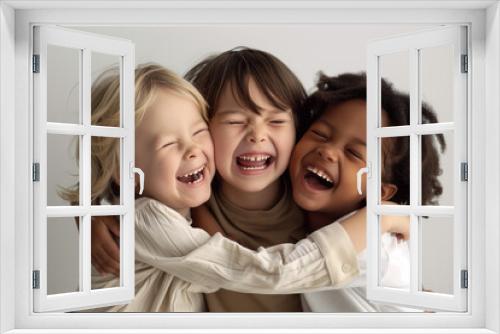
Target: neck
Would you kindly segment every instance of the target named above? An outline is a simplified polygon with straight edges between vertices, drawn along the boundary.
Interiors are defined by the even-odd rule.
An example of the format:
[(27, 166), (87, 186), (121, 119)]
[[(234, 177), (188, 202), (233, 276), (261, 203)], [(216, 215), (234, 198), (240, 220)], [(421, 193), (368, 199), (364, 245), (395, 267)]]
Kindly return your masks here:
[(311, 232), (315, 231), (333, 222), (334, 221), (334, 217), (332, 215), (320, 212), (307, 212), (306, 215), (306, 219), (308, 223), (308, 226)]
[(250, 210), (267, 210), (273, 207), (278, 202), (281, 197), (283, 189), (282, 183), (280, 179), (278, 179), (263, 190), (256, 192), (246, 192), (236, 188), (225, 182), (221, 182), (221, 187), (220, 189), (222, 193), (230, 202), (243, 209)]
[(363, 203), (359, 203), (346, 209), (340, 211), (332, 212), (318, 212), (320, 211), (312, 212), (310, 211), (306, 212), (306, 217), (307, 225), (309, 226), (310, 232), (312, 232), (334, 222), (343, 217), (347, 214), (355, 210), (357, 210), (367, 205)]
[(180, 214), (185, 218), (187, 218), (189, 215), (190, 208), (184, 208), (182, 209), (175, 209), (175, 211), (176, 211)]

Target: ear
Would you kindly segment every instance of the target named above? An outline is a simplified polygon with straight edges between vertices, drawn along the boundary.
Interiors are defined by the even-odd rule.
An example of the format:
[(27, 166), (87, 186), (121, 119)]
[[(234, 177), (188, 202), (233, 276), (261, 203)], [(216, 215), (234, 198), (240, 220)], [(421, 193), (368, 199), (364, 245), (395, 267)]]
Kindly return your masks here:
[(389, 200), (397, 193), (398, 189), (396, 185), (388, 183), (383, 183), (381, 189), (381, 199), (385, 201), (387, 201)]

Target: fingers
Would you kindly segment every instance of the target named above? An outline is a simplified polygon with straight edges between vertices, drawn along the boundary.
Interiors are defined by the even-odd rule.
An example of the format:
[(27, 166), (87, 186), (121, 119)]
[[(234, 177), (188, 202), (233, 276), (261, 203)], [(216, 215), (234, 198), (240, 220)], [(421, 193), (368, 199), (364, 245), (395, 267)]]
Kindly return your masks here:
[(102, 223), (106, 225), (111, 232), (112, 233), (116, 236), (119, 237), (120, 235), (120, 221), (113, 216), (108, 216), (104, 217), (101, 218), (103, 218)]
[(120, 267), (119, 262), (115, 261), (102, 247), (96, 246), (92, 248), (92, 263), (97, 271), (101, 274), (108, 274), (110, 273), (118, 277), (120, 273)]
[(119, 274), (120, 266), (120, 255), (119, 244), (116, 243), (114, 239), (110, 239), (112, 240), (101, 245), (103, 253), (107, 254), (103, 257), (102, 261), (105, 268), (110, 268), (114, 274)]
[(120, 272), (119, 253), (119, 246), (115, 241), (113, 235), (107, 225), (102, 223), (100, 220), (92, 221), (91, 237), (92, 237), (91, 245), (92, 263), (100, 273), (111, 273), (118, 276)]
[(106, 273), (100, 264), (99, 259), (100, 258), (96, 258), (93, 256), (91, 256), (91, 259), (93, 267), (98, 271), (98, 273), (102, 275), (107, 274), (107, 271)]

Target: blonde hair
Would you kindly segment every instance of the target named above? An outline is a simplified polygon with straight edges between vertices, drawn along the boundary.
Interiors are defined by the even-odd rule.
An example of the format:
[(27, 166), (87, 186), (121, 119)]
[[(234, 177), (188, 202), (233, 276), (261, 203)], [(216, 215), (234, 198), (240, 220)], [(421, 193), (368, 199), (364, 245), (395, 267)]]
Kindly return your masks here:
[[(157, 64), (149, 63), (137, 66), (135, 73), (135, 127), (140, 124), (146, 113), (155, 101), (158, 94), (161, 90), (166, 89), (192, 100), (199, 110), (204, 120), (207, 121), (207, 105), (200, 93), (187, 81), (173, 72)], [(119, 201), (120, 188), (117, 181), (120, 163), (120, 142), (118, 138), (100, 137), (93, 137), (91, 143), (91, 200), (92, 204), (99, 204), (104, 200), (113, 204)], [(104, 72), (94, 81), (91, 91), (91, 108), (92, 112), (91, 121), (92, 125), (116, 127), (120, 126), (120, 73), (118, 67), (113, 67)], [(72, 187), (63, 189), (59, 192), (62, 198), (74, 204), (79, 204), (79, 183)]]

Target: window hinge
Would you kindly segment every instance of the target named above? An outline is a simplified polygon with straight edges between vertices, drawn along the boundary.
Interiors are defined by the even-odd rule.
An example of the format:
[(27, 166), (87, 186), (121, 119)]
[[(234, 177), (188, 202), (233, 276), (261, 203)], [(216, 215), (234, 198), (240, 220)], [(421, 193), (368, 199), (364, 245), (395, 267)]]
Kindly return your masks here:
[(468, 163), (466, 162), (462, 162), (461, 165), (461, 181), (468, 181)]
[(32, 274), (32, 288), (35, 289), (39, 289), (40, 287), (40, 271), (38, 270), (34, 270)]
[(38, 163), (33, 163), (32, 172), (32, 179), (35, 183), (36, 182), (40, 181), (40, 164)]
[(468, 287), (468, 271), (466, 270), (461, 270), (461, 288), (463, 289), (467, 289)]
[(461, 72), (464, 73), (468, 73), (468, 55), (461, 55)]
[(32, 59), (32, 72), (35, 73), (39, 73), (40, 71), (40, 56), (35, 54)]

